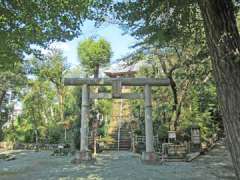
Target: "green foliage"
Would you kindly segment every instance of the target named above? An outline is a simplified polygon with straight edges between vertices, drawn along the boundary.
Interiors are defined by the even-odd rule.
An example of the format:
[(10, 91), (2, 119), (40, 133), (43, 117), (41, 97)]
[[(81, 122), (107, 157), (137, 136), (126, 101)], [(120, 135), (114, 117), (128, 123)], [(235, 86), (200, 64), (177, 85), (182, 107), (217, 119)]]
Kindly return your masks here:
[(23, 59), (24, 53), (33, 53), (38, 54), (38, 52), (32, 48), (32, 44), (46, 47), (50, 43), (54, 41), (64, 41), (67, 39), (71, 39), (79, 35), (82, 22), (82, 20), (86, 18), (89, 4), (90, 6), (90, 1), (86, 0), (76, 0), (78, 1), (70, 0), (59, 1), (45, 0), (35, 1), (31, 0), (25, 1), (7, 1), (5, 0), (0, 2), (1, 15), (0, 16), (0, 36), (1, 40), (0, 51), (0, 70), (4, 67), (10, 67), (14, 62), (19, 61)]
[(16, 89), (24, 85), (26, 78), (23, 71), (22, 66), (20, 63), (15, 63), (12, 67), (12, 69), (10, 70), (5, 69), (7, 70), (0, 71), (1, 84), (0, 85), (0, 93), (5, 90), (9, 89), (13, 89), (15, 86), (18, 87), (14, 89)]
[(202, 87), (196, 86), (191, 90), (191, 102), (189, 111), (184, 111), (182, 117), (181, 128), (185, 129), (189, 128), (193, 123), (199, 125), (201, 129), (201, 133), (204, 140), (206, 140), (212, 136), (213, 134), (217, 134), (220, 130), (221, 120), (218, 116), (219, 111), (217, 107), (216, 89), (214, 85), (210, 83)]
[[(193, 0), (180, 0), (182, 1), (174, 0), (170, 1), (166, 0), (157, 0), (149, 1), (145, 0), (141, 1), (138, 0), (134, 1), (108, 1), (103, 5), (99, 3), (95, 3), (94, 6), (98, 11), (97, 16), (94, 10), (91, 17), (99, 22), (106, 21), (106, 14), (110, 14), (115, 21), (115, 23), (122, 25), (123, 29), (139, 39), (140, 43), (138, 44), (149, 44), (153, 46), (161, 47), (163, 48), (171, 42), (182, 42), (183, 44), (193, 40), (198, 42), (199, 36), (201, 38), (203, 30), (202, 27), (200, 11), (198, 7), (197, 2)], [(198, 32), (196, 37), (192, 40), (192, 35), (194, 32)]]
[[(214, 134), (219, 132), (219, 127), (221, 120), (218, 116), (217, 102), (215, 84), (212, 77), (210, 63), (205, 57), (197, 56), (192, 59), (183, 59), (179, 62), (173, 51), (166, 51), (160, 57), (150, 53), (151, 51), (139, 60), (145, 59), (150, 65), (146, 66), (138, 72), (137, 76), (143, 77), (141, 76), (161, 78), (170, 74), (163, 72), (164, 67), (167, 73), (172, 68), (174, 68), (171, 75), (176, 84), (176, 97), (179, 103), (181, 102), (180, 116), (179, 117), (177, 127), (179, 138), (185, 138), (185, 134), (188, 128), (194, 123), (198, 124), (200, 127), (202, 132), (202, 136), (205, 140)], [(161, 139), (166, 139), (169, 128), (174, 115), (173, 107), (174, 103), (173, 98), (173, 92), (171, 88), (156, 87), (152, 88), (153, 108), (153, 118), (154, 134), (158, 134)], [(136, 100), (132, 102), (132, 112), (134, 116), (139, 122), (141, 130), (144, 134), (144, 103)], [(189, 48), (187, 52), (182, 52), (182, 54), (187, 53), (189, 58), (192, 53)], [(142, 91), (139, 87), (132, 90), (138, 93)], [(187, 82), (191, 82), (186, 89), (182, 89)], [(165, 60), (164, 64), (159, 60)], [(202, 61), (199, 60), (203, 57)]]
[(107, 127), (107, 123), (108, 122), (104, 121), (102, 122), (101, 122), (99, 127), (98, 130), (98, 135), (104, 137), (107, 135), (108, 125)]
[(81, 125), (80, 120), (78, 120), (74, 122), (73, 131), (73, 143), (76, 149), (80, 149), (80, 131)]
[(17, 119), (18, 120), (14, 122), (10, 128), (6, 129), (4, 129), (5, 139), (6, 141), (15, 142), (25, 142), (29, 143), (34, 141), (34, 130), (31, 123), (30, 123), (25, 119), (22, 117), (21, 117)]
[(49, 125), (48, 130), (48, 142), (53, 144), (56, 143), (62, 143), (62, 142), (64, 135), (64, 130), (63, 126), (57, 124), (56, 126), (56, 123), (51, 123), (53, 124)]
[(109, 43), (105, 40), (102, 38), (96, 41), (93, 39), (90, 38), (85, 40), (84, 41), (79, 43), (78, 50), (78, 55), (81, 63), (86, 69), (90, 74), (98, 73), (99, 67), (100, 65), (103, 66), (109, 63), (112, 52), (111, 51), (111, 47)]
[(161, 140), (162, 138), (163, 140), (168, 138), (168, 133), (169, 129), (168, 126), (163, 124), (163, 125), (159, 127), (161, 128), (159, 128), (157, 133)]
[(139, 136), (143, 135), (142, 130), (140, 129), (136, 129), (135, 131), (134, 129), (134, 134)]
[(112, 106), (112, 102), (111, 100), (107, 100), (103, 99), (105, 100), (99, 100), (96, 105), (96, 107), (101, 114), (106, 115), (111, 115)]
[(76, 118), (76, 116), (79, 112), (78, 107), (78, 103), (74, 96), (75, 88), (64, 87), (63, 82), (63, 76), (67, 69), (64, 63), (64, 58), (61, 52), (53, 50), (50, 54), (43, 58), (42, 62), (35, 58), (28, 62), (29, 64), (29, 72), (32, 72), (32, 76), (28, 80), (28, 86), (24, 90), (22, 95), (21, 100), (23, 104), (23, 112), (16, 124), (13, 124), (8, 131), (11, 130), (10, 136), (13, 135), (9, 139), (25, 142), (35, 142), (36, 132), (38, 137), (40, 141), (55, 143), (63, 141), (64, 133), (64, 129), (63, 125), (65, 124), (70, 127), (72, 123)]
[[(63, 72), (62, 63), (58, 60), (62, 57), (56, 56), (50, 59), (53, 61), (45, 61), (47, 58), (42, 61), (36, 62), (31, 62), (34, 69), (27, 69), (25, 64), (20, 64), (26, 54), (33, 54), (39, 57), (40, 53), (36, 47), (46, 47), (51, 43), (55, 41), (63, 41), (72, 39), (80, 34), (80, 29), (82, 24), (82, 20), (86, 18), (89, 6), (91, 2), (86, 0), (72, 1), (73, 0), (55, 1), (34, 1), (28, 0), (30, 1), (1, 1), (0, 4), (1, 13), (0, 18), (0, 36), (1, 40), (0, 51), (0, 77), (1, 81), (0, 86), (0, 107), (7, 90), (10, 90), (16, 92), (18, 87), (22, 86), (26, 80), (22, 65), (29, 72), (39, 73), (36, 80), (29, 80), (29, 92), (25, 92), (27, 88), (20, 92), (25, 93), (23, 98), (24, 104), (24, 118), (33, 123), (37, 127), (42, 124), (42, 120), (54, 120), (52, 114), (56, 114), (56, 111), (63, 115), (63, 107), (60, 109), (53, 105), (56, 101), (54, 98), (57, 94), (50, 87), (54, 85), (49, 82), (50, 81), (56, 86), (58, 90), (62, 90), (62, 78), (55, 79), (58, 77), (62, 77), (61, 74)], [(57, 93), (58, 97), (63, 97), (63, 91), (58, 91)], [(46, 119), (42, 117), (46, 115)], [(46, 78), (48, 82), (45, 83)], [(37, 119), (40, 118), (38, 123)], [(34, 59), (37, 61), (40, 59)]]
[(2, 128), (1, 128), (4, 123), (9, 120), (10, 114), (13, 110), (13, 105), (8, 103), (8, 99), (6, 99), (6, 96), (8, 92), (11, 92), (12, 96), (16, 96), (16, 97), (21, 95), (21, 90), (26, 84), (27, 80), (26, 76), (23, 72), (22, 65), (19, 63), (15, 63), (12, 67), (11, 71), (7, 69), (0, 71), (0, 96), (0, 140), (2, 140), (3, 136)]

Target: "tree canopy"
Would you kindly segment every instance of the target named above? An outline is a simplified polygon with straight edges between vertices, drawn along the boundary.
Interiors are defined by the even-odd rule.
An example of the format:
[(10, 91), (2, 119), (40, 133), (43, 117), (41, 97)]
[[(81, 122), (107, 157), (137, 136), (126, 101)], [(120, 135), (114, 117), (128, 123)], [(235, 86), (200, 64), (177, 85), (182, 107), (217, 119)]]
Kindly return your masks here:
[(89, 38), (79, 43), (78, 49), (78, 53), (79, 59), (81, 63), (86, 69), (90, 74), (94, 74), (97, 78), (99, 71), (99, 67), (101, 66), (105, 66), (106, 64), (110, 62), (111, 55), (112, 55), (110, 43), (105, 40), (106, 39), (100, 38), (99, 40), (95, 40), (91, 38)]
[(50, 43), (54, 41), (63, 41), (74, 38), (79, 35), (81, 31), (80, 29), (84, 18), (86, 18), (88, 7), (90, 5), (90, 1), (84, 0), (73, 1), (73, 0), (56, 1), (48, 0), (32, 1), (34, 0), (24, 1), (11, 1), (3, 0), (0, 4), (0, 36), (1, 40), (0, 51), (0, 69), (11, 66), (15, 62), (23, 59), (25, 53), (29, 54), (34, 52), (37, 53), (34, 49), (32, 45), (37, 45), (42, 47), (46, 47)]

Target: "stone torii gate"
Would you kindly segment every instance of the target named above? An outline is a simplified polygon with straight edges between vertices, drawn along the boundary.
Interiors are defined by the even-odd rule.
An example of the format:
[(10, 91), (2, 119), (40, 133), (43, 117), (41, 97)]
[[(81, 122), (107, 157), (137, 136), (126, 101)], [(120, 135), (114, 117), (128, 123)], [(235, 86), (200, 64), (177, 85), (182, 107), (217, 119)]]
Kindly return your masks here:
[[(145, 102), (145, 125), (146, 147), (146, 151), (142, 155), (142, 160), (156, 160), (157, 158), (154, 148), (153, 135), (152, 110), (151, 90), (151, 86), (169, 86), (169, 79), (142, 78), (64, 78), (64, 85), (69, 86), (78, 86), (82, 85), (82, 102), (81, 111), (80, 148), (80, 153), (76, 155), (76, 162), (87, 161), (92, 159), (91, 153), (88, 149), (88, 138), (89, 106), (89, 98), (96, 99), (102, 99), (100, 98), (110, 99), (114, 98), (121, 99), (135, 99), (144, 98)], [(130, 93), (122, 93), (122, 86), (144, 86), (144, 94)], [(91, 93), (89, 87), (92, 86), (112, 86), (112, 93), (99, 93), (97, 94)]]

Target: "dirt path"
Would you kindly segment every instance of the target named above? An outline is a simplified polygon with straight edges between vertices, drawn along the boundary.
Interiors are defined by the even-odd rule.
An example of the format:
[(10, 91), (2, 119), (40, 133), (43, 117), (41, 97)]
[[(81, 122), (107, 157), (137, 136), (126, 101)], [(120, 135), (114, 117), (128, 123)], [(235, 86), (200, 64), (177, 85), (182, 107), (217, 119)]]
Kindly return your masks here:
[(165, 163), (161, 165), (146, 165), (141, 162), (138, 155), (128, 152), (106, 152), (98, 155), (97, 160), (94, 164), (88, 164), (74, 165), (70, 163), (71, 157), (54, 157), (50, 156), (50, 152), (40, 152), (24, 151), (20, 152), (16, 155), (17, 159), (12, 161), (6, 161), (0, 160), (0, 180), (31, 180), (44, 179), (42, 180), (50, 179), (54, 180), (56, 179), (67, 180), (74, 179), (83, 180), (87, 179), (92, 180), (164, 180), (235, 180), (231, 161), (228, 152), (222, 144), (218, 144), (211, 152), (206, 155), (200, 157), (196, 160), (190, 163), (180, 162), (172, 163), (174, 162)]

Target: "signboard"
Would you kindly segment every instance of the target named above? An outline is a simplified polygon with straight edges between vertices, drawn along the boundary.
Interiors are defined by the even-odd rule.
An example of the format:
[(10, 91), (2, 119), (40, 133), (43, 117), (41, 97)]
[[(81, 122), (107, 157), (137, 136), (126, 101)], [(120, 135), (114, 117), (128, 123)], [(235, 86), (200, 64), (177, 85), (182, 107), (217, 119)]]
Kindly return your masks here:
[(169, 139), (173, 139), (176, 140), (176, 131), (168, 131), (168, 137)]
[(192, 129), (191, 134), (191, 139), (193, 144), (200, 144), (201, 143), (200, 138), (200, 130), (198, 129)]

